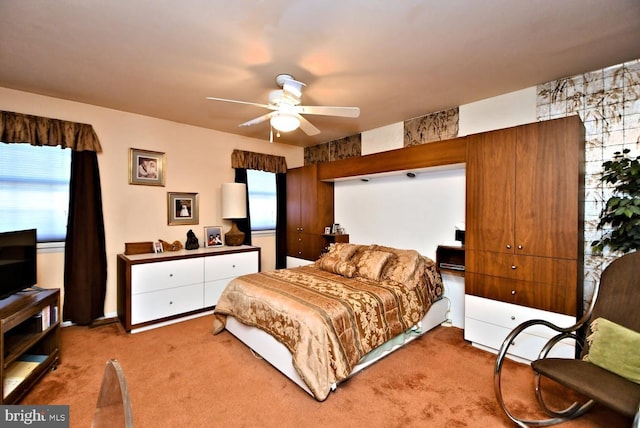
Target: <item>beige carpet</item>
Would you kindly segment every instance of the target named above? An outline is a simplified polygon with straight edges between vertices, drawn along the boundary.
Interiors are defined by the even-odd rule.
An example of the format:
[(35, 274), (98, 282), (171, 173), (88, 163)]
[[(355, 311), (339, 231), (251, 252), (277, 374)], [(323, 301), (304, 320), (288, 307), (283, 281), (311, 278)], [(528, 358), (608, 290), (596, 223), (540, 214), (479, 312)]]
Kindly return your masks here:
[[(395, 353), (370, 367), (343, 384), (323, 402), (318, 402), (268, 364), (255, 356), (240, 342), (227, 332), (215, 336), (210, 333), (211, 317), (207, 316), (133, 335), (125, 333), (118, 323), (90, 329), (86, 327), (67, 327), (62, 330), (62, 358), (58, 369), (47, 374), (21, 403), (26, 404), (69, 404), (72, 427), (90, 427), (105, 362), (111, 357), (119, 360), (127, 376), (136, 427), (363, 427), (489, 427), (512, 426), (499, 409), (493, 391), (493, 366), (496, 356), (474, 348), (464, 341), (462, 329), (439, 327)], [(534, 416), (535, 404), (530, 367), (509, 362), (505, 366), (508, 372), (509, 402), (521, 415)], [(588, 415), (562, 427), (627, 427), (631, 422), (598, 407)]]

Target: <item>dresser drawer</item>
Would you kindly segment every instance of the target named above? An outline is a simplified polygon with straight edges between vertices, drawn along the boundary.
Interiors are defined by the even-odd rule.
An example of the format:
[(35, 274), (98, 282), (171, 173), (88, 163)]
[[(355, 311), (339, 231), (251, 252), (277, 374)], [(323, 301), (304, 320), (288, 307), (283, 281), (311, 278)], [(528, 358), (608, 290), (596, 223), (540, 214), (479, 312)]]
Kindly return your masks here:
[(226, 278), (213, 281), (209, 281), (205, 282), (204, 289), (204, 303), (205, 307), (211, 307), (216, 305), (223, 291), (227, 285), (233, 278)]
[(203, 308), (203, 288), (202, 283), (151, 292), (131, 295), (131, 323), (136, 324), (171, 316)]
[(201, 288), (204, 279), (203, 258), (194, 258), (178, 260), (150, 263), (131, 265), (131, 294), (143, 293), (193, 284), (199, 283)]
[(258, 271), (258, 251), (229, 254), (212, 257), (206, 257), (204, 261), (204, 277), (206, 282), (227, 278), (231, 278), (250, 273), (254, 273)]

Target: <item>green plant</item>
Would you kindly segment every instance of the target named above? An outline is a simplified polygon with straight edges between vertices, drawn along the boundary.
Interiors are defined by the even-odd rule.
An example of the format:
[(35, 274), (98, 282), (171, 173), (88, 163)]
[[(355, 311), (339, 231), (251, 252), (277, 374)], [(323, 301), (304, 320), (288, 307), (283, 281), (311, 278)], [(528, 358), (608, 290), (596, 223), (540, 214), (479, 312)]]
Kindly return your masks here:
[(600, 181), (609, 184), (613, 187), (613, 194), (607, 201), (600, 215), (600, 221), (597, 227), (598, 230), (604, 230), (606, 225), (610, 225), (610, 230), (598, 240), (592, 242), (592, 247), (596, 250), (601, 251), (608, 246), (611, 250), (626, 253), (640, 248), (640, 155), (635, 158), (628, 156), (630, 149), (624, 149), (622, 153), (616, 151), (612, 159), (603, 163), (603, 173)]

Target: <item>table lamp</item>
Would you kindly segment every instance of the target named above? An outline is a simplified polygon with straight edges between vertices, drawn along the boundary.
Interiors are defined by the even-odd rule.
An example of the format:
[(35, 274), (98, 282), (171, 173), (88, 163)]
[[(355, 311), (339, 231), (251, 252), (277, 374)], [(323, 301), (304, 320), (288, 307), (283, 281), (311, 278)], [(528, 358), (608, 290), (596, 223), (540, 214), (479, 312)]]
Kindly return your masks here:
[(243, 219), (247, 217), (246, 202), (246, 184), (242, 183), (222, 183), (222, 218), (232, 220), (232, 227), (225, 235), (225, 244), (229, 246), (237, 246), (242, 245), (244, 241), (245, 233), (239, 230), (235, 220)]

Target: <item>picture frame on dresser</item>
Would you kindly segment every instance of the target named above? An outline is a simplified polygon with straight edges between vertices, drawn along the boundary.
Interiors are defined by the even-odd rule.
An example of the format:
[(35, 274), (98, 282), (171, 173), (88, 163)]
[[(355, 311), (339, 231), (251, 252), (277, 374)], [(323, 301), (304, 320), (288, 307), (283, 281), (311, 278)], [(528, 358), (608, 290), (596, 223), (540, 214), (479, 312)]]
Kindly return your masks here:
[(223, 242), (222, 237), (223, 237), (222, 230), (222, 226), (208, 226), (204, 228), (204, 240), (206, 248), (213, 247), (223, 246)]
[(167, 199), (168, 225), (197, 225), (199, 222), (199, 216), (198, 193), (167, 192)]
[(166, 157), (165, 153), (140, 149), (130, 148), (129, 153), (129, 184), (139, 185), (160, 186), (165, 186), (165, 181)]

